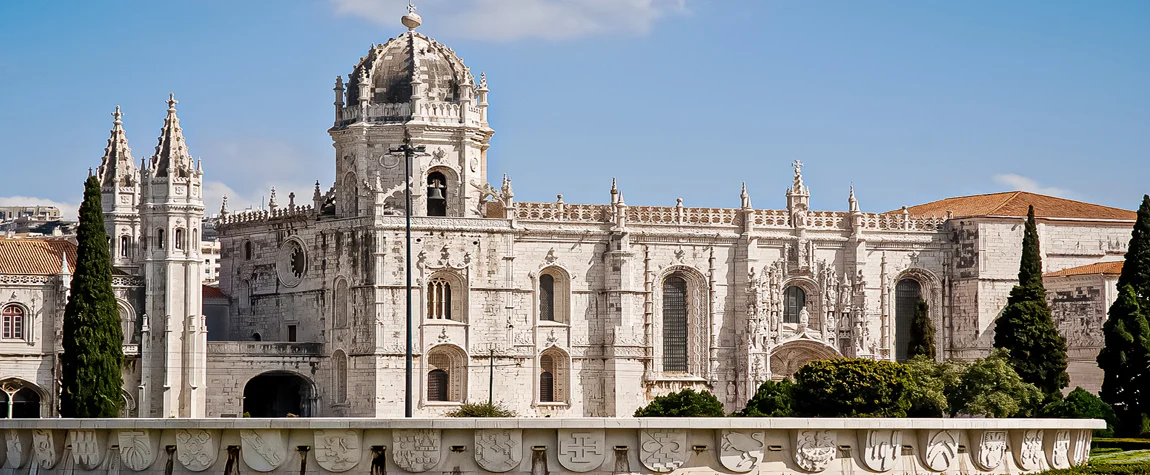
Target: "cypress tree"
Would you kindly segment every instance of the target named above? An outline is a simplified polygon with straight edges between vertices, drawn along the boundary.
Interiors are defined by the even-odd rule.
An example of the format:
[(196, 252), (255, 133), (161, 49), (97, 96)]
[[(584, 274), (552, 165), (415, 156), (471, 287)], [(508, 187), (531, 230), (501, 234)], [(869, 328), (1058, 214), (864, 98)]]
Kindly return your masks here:
[(908, 360), (920, 355), (928, 358), (934, 360), (936, 356), (935, 341), (935, 329), (929, 315), (929, 305), (925, 301), (920, 299), (916, 307), (915, 313), (911, 323), (910, 334), (910, 340), (908, 346), (907, 356)]
[(89, 418), (118, 416), (122, 402), (122, 334), (111, 283), (112, 267), (102, 212), (100, 182), (94, 177), (89, 177), (85, 184), (84, 200), (79, 210), (80, 223), (77, 232), (78, 254), (63, 324), (62, 389), (59, 411), (63, 417)]
[(1041, 259), (1033, 206), (1028, 211), (1024, 233), (1022, 255), (1019, 272), (1019, 284), (1012, 288), (1007, 305), (997, 322), (993, 347), (1009, 350), (1008, 361), (1021, 377), (1024, 382), (1033, 384), (1049, 396), (1059, 394), (1061, 389), (1068, 385), (1066, 342), (1055, 327), (1050, 309), (1046, 302), (1041, 272)]
[(1110, 308), (1108, 318), (1103, 327), (1104, 346), (1096, 360), (1104, 372), (1104, 378), (1100, 394), (1103, 400), (1111, 404), (1115, 410), (1117, 423), (1115, 428), (1119, 435), (1137, 436), (1150, 430), (1150, 196), (1144, 196), (1138, 215), (1122, 271), (1118, 281), (1118, 297)]

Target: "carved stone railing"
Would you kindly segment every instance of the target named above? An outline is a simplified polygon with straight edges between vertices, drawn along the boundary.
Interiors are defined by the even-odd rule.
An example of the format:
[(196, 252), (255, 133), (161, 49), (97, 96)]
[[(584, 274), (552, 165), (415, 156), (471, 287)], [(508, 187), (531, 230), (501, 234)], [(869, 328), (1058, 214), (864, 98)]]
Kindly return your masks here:
[(1106, 426), (1102, 420), (1000, 419), (800, 419), (796, 418), (562, 419), (222, 419), (30, 419), (0, 420), (6, 455), (0, 474), (119, 474), (268, 473), (282, 474), (377, 473), (403, 474), (416, 473), (664, 473), (678, 470), (693, 473), (818, 473), (838, 475), (866, 473), (1029, 473), (1087, 463), (1092, 430)]
[(0, 284), (45, 284), (54, 282), (58, 278), (54, 275), (27, 275), (5, 274), (0, 276)]
[(905, 215), (898, 213), (862, 213), (862, 229), (867, 230), (900, 231), (925, 232), (936, 232), (941, 229), (946, 222), (945, 218), (938, 217)]
[(323, 343), (279, 342), (239, 341), (209, 341), (207, 347), (209, 354), (216, 355), (220, 354), (237, 355), (278, 356), (323, 356)]
[[(402, 122), (411, 119), (411, 110), (410, 103), (371, 103), (367, 105), (366, 116), (366, 122), (377, 123)], [(343, 108), (341, 116), (342, 118), (341, 124), (349, 124), (361, 120), (361, 113), (360, 106), (358, 103), (349, 105)]]
[(315, 215), (315, 211), (312, 205), (303, 206), (283, 207), (272, 210), (257, 210), (238, 212), (229, 215), (220, 219), (217, 226), (225, 226), (234, 224), (262, 222), (290, 218), (311, 217)]

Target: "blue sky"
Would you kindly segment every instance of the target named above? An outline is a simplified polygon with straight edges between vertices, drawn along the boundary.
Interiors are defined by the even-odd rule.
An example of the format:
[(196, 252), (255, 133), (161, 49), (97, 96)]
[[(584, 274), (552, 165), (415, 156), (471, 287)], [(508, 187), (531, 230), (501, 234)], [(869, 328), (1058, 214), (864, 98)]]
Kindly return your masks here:
[[(931, 2), (909, 0), (419, 0), (423, 32), (451, 46), (476, 73), (487, 72), (491, 90), (490, 182), (507, 173), (513, 178), (518, 200), (529, 201), (606, 202), (613, 175), (630, 204), (671, 205), (681, 196), (687, 206), (738, 206), (739, 185), (745, 181), (756, 208), (783, 208), (793, 160), (802, 160), (815, 209), (845, 210), (848, 186), (853, 183), (864, 211), (883, 211), (951, 196), (1021, 189), (1132, 209), (1150, 184), (1150, 2), (1131, 0), (1097, 2), (1050, 0)], [(400, 33), (406, 0), (208, 0), (172, 2), (118, 1), (0, 2), (0, 203), (78, 203), (88, 168), (98, 166), (117, 103), (124, 109), (127, 134), (137, 161), (152, 154), (170, 92), (175, 92), (190, 152), (204, 160), (210, 211), (226, 191), (232, 204), (258, 204), (270, 186), (308, 196), (315, 179), (330, 187), (334, 174), (333, 150), (326, 130), (333, 120), (332, 86), (370, 47)]]

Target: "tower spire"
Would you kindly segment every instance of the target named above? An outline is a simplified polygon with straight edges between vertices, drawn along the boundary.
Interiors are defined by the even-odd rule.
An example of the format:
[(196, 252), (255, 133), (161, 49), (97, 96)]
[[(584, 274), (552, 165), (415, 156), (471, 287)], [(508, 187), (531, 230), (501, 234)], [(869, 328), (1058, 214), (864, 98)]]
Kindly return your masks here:
[(134, 163), (122, 123), (122, 113), (118, 105), (112, 114), (114, 118), (113, 127), (100, 165), (96, 171), (96, 175), (103, 186), (128, 186), (134, 173)]
[(161, 131), (155, 153), (151, 160), (150, 167), (156, 176), (161, 177), (172, 175), (182, 177), (188, 177), (192, 171), (192, 159), (188, 152), (177, 115), (175, 106), (178, 102), (171, 93), (167, 102), (168, 107), (164, 125)]

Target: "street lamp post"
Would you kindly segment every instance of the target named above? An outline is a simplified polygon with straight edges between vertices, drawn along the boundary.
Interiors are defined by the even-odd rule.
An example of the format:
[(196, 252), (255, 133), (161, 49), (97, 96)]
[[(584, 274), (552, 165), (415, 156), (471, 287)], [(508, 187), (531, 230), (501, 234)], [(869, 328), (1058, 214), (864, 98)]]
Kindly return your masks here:
[(426, 147), (422, 145), (416, 146), (411, 145), (411, 134), (405, 130), (404, 144), (389, 151), (395, 154), (403, 153), (405, 160), (405, 178), (408, 182), (405, 188), (406, 242), (406, 345), (405, 372), (405, 418), (413, 417), (413, 343), (412, 280), (412, 255), (411, 220), (412, 212), (411, 189), (414, 184), (411, 174), (411, 162), (415, 155), (425, 153)]

